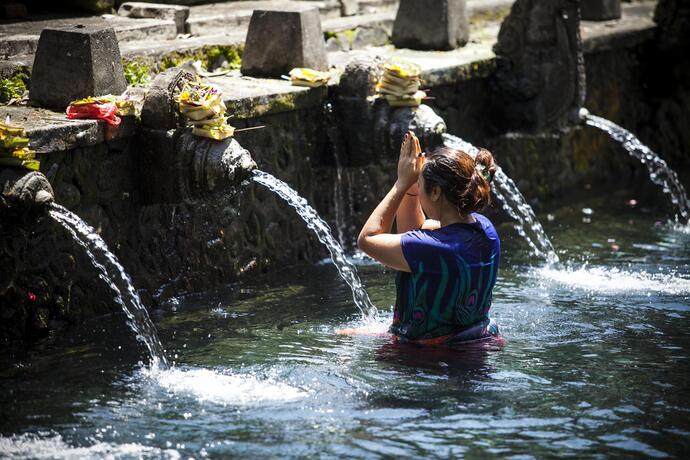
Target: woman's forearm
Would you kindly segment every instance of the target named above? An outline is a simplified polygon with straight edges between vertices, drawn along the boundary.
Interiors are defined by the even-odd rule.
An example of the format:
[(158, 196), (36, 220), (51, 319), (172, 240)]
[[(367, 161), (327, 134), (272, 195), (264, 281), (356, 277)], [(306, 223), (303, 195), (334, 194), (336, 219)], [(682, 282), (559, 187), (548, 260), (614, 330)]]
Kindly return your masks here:
[(358, 237), (358, 244), (362, 249), (366, 251), (363, 245), (366, 245), (367, 238), (384, 233), (390, 233), (396, 213), (405, 195), (407, 188), (396, 182), (387, 194), (374, 210), (365, 223)]
[(425, 217), (421, 208), (418, 195), (419, 193), (418, 184), (416, 183), (406, 191), (406, 192), (397, 210), (396, 217), (396, 221), (397, 233), (403, 233), (421, 228), (425, 221)]

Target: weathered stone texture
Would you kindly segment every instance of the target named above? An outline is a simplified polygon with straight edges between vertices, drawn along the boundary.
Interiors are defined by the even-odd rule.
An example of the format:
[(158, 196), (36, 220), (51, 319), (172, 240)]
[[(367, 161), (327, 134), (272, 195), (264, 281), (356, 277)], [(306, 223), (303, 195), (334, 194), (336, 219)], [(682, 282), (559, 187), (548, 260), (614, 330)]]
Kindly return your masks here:
[(606, 20), (617, 19), (621, 17), (621, 0), (581, 0), (581, 16), (583, 20), (602, 21)]
[(175, 67), (167, 70), (157, 75), (148, 90), (145, 97), (141, 115), (141, 121), (143, 126), (149, 129), (164, 130), (174, 129), (182, 124), (182, 120), (179, 114), (176, 99), (175, 99), (184, 86), (185, 82), (195, 79), (192, 74), (179, 68)]
[(288, 73), (294, 67), (305, 67), (320, 70), (328, 70), (328, 64), (318, 8), (310, 8), (300, 7), (283, 10), (254, 10), (247, 34), (242, 62), (241, 72), (245, 75), (277, 78)]
[(359, 11), (359, 0), (339, 0), (340, 6), (341, 16), (349, 16), (356, 15)]
[(502, 24), (494, 50), (497, 56), (497, 68), (494, 75), (495, 115), (503, 129), (537, 131), (549, 128), (564, 126), (577, 120), (577, 113), (583, 102), (585, 94), (584, 65), (579, 28), (578, 2), (574, 0), (561, 0), (549, 2), (534, 0), (517, 0), (512, 7), (511, 12)]
[(659, 27), (657, 32), (659, 45), (663, 49), (670, 49), (675, 47), (684, 48), (690, 48), (690, 3), (686, 0), (660, 0), (655, 11), (654, 18)]
[(145, 129), (139, 135), (137, 141), (140, 153), (139, 182), (142, 192), (142, 200), (146, 203), (176, 203), (195, 197), (202, 197), (221, 188), (229, 189), (246, 179), (251, 171), (256, 167), (249, 153), (233, 138), (217, 141), (192, 135), (190, 129), (168, 130), (169, 131)]
[(119, 6), (118, 13), (119, 16), (134, 18), (145, 18), (169, 20), (174, 20), (178, 34), (185, 33), (185, 26), (191, 10), (188, 6), (174, 5), (169, 5), (156, 3), (138, 2), (126, 2)]
[(73, 100), (91, 96), (98, 96), (108, 94), (121, 94), (126, 90), (127, 84), (124, 75), (118, 43), (113, 29), (75, 25), (56, 29), (43, 29), (33, 65), (29, 94), (31, 104), (58, 109), (63, 109)]
[(392, 41), (396, 47), (426, 50), (451, 50), (465, 45), (469, 38), (469, 25), (465, 0), (401, 0), (393, 28)]

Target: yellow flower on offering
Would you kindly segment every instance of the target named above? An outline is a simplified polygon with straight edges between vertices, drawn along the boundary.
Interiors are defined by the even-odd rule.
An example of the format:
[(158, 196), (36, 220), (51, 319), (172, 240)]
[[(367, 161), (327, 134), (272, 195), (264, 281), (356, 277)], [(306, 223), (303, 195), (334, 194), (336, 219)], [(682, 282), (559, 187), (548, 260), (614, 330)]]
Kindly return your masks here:
[(23, 167), (23, 168), (36, 171), (40, 166), (40, 162), (35, 159), (35, 152), (28, 148), (29, 140), (26, 136), (26, 132), (24, 128), (10, 125), (5, 123), (0, 123), (0, 166), (13, 167)]
[(215, 118), (225, 113), (226, 107), (222, 99), (220, 90), (211, 85), (207, 85), (196, 82), (187, 82), (183, 88), (177, 99), (180, 113), (191, 120), (202, 120), (210, 118)]
[(386, 73), (394, 75), (404, 79), (413, 78), (419, 78), (421, 74), (421, 67), (414, 63), (408, 61), (396, 59), (397, 60), (391, 60), (383, 64), (383, 66)]
[(118, 98), (114, 101), (117, 107), (117, 115), (122, 116), (127, 116), (136, 115), (136, 107), (134, 101), (130, 99), (125, 97), (126, 98)]
[(290, 78), (292, 85), (296, 86), (315, 87), (326, 85), (331, 77), (329, 72), (320, 71), (308, 68), (293, 68), (289, 73)]
[(29, 140), (28, 138), (18, 137), (10, 136), (12, 137), (6, 137), (0, 134), (0, 148), (4, 150), (5, 149), (9, 149), (9, 150), (22, 148), (28, 146)]
[(100, 96), (96, 97), (90, 96), (70, 102), (69, 106), (70, 105), (75, 106), (80, 106), (92, 104), (96, 104), (113, 103), (117, 101), (117, 96), (111, 95)]
[(6, 123), (0, 123), (0, 136), (18, 136), (23, 137), (27, 134), (23, 127), (13, 126)]
[(15, 158), (23, 160), (34, 160), (35, 158), (35, 151), (33, 151), (27, 148), (21, 148), (23, 149), (18, 149), (13, 151), (10, 156), (13, 158)]
[(178, 96), (177, 100), (180, 113), (187, 119), (187, 123), (192, 126), (192, 134), (216, 140), (222, 140), (233, 136), (235, 128), (229, 125), (225, 115), (226, 107), (222, 99), (221, 91), (213, 85), (207, 85), (195, 80), (195, 82), (187, 82)]

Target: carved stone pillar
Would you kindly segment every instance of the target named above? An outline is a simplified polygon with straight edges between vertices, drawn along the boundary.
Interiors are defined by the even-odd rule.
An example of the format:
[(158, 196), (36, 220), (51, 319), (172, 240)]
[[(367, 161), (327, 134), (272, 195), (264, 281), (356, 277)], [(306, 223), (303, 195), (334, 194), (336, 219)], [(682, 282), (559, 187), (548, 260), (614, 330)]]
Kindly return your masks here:
[(497, 43), (494, 49), (497, 56), (497, 69), (493, 78), (494, 104), (500, 130), (540, 131), (545, 129), (562, 127), (578, 121), (578, 112), (585, 100), (585, 74), (579, 26), (579, 2), (575, 0), (555, 0), (547, 2), (536, 0), (517, 0), (501, 26)]

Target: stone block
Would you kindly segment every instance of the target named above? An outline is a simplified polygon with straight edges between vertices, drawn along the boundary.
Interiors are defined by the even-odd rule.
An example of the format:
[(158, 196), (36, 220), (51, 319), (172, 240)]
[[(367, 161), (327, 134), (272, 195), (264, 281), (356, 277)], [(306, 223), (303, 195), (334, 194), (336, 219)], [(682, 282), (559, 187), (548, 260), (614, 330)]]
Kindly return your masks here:
[(121, 5), (118, 10), (118, 16), (134, 18), (148, 18), (175, 21), (177, 32), (179, 34), (185, 33), (187, 19), (189, 18), (190, 10), (189, 6), (174, 5), (140, 2), (126, 2)]
[(465, 0), (401, 0), (393, 27), (392, 42), (398, 48), (407, 48), (423, 50), (451, 50), (465, 45), (469, 38), (469, 25)]
[(621, 0), (581, 0), (580, 8), (581, 10), (581, 17), (583, 20), (602, 21), (615, 19), (619, 19), (621, 16)]
[(369, 27), (358, 27), (351, 44), (351, 49), (363, 49), (372, 46), (382, 46), (388, 43), (390, 38), (389, 34), (384, 27), (378, 26), (373, 26)]
[(355, 15), (359, 13), (359, 4), (358, 0), (339, 0), (340, 6), (341, 16), (351, 16)]
[(311, 7), (293, 7), (280, 10), (254, 10), (249, 26), (242, 62), (241, 72), (245, 75), (261, 77), (272, 77), (277, 78), (289, 72), (294, 67), (305, 67), (320, 70), (328, 70), (328, 62), (320, 20), (319, 9)]
[(59, 109), (63, 109), (73, 100), (91, 96), (98, 96), (108, 94), (120, 94), (126, 90), (127, 86), (123, 70), (118, 42), (113, 29), (94, 26), (73, 25), (64, 27), (44, 29), (41, 34), (32, 71), (29, 95), (30, 101), (34, 105)]

